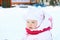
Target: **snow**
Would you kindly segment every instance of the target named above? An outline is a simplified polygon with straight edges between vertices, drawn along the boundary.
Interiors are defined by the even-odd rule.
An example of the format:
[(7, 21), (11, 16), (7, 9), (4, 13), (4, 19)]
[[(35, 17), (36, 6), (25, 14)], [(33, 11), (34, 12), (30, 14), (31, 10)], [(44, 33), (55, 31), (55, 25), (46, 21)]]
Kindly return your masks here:
[[(29, 8), (21, 8), (17, 7), (11, 8), (4, 8), (0, 7), (0, 40), (21, 40), (22, 37), (24, 33), (24, 29), (26, 25), (25, 26), (25, 22), (23, 18), (23, 17), (25, 14), (26, 12), (27, 14), (28, 9), (32, 7), (30, 5)], [(42, 11), (43, 10), (47, 13), (51, 15), (53, 19), (53, 29), (51, 31), (53, 40), (60, 40), (60, 35), (59, 37), (60, 31), (59, 32), (60, 28), (60, 26), (59, 28), (60, 24), (60, 17), (59, 19), (60, 15), (60, 7), (59, 6), (51, 7), (53, 6), (49, 6), (45, 7), (42, 7)], [(34, 6), (34, 8), (35, 8), (35, 7)], [(40, 8), (41, 8), (41, 7), (40, 6)]]

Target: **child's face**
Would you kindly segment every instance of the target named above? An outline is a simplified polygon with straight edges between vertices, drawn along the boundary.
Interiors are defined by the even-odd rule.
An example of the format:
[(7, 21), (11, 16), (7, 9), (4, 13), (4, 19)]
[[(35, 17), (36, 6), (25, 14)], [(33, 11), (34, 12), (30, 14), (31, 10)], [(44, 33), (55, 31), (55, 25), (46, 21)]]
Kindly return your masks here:
[(37, 25), (37, 20), (27, 20), (27, 27), (31, 29), (35, 29)]

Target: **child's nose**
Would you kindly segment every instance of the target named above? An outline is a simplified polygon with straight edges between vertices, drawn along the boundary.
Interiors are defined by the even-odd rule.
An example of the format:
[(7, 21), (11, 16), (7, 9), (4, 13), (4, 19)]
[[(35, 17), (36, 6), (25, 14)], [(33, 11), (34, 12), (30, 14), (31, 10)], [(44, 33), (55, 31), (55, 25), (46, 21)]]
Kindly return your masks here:
[(29, 25), (32, 26), (32, 24)]

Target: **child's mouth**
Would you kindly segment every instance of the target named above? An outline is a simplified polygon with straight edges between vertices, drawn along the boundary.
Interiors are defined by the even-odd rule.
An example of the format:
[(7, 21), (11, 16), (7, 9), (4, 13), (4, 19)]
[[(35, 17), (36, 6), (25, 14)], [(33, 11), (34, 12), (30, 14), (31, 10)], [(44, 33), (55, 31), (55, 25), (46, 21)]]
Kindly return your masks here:
[(32, 29), (34, 28), (30, 27), (28, 28)]

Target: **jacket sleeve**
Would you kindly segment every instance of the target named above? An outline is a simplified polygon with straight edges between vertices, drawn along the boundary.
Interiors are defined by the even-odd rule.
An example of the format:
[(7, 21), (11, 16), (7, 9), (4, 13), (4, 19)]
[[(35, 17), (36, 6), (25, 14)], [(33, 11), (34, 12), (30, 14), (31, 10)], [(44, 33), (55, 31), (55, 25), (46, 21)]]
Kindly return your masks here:
[(49, 28), (48, 27), (52, 28), (53, 25), (52, 20), (52, 16), (48, 15), (49, 14), (44, 14), (45, 17), (41, 24), (39, 29), (41, 29), (41, 30), (45, 28)]
[(51, 16), (47, 14), (45, 14), (45, 19), (43, 23), (43, 25), (46, 27), (44, 28), (48, 27), (52, 28), (53, 25), (52, 20), (52, 16)]

